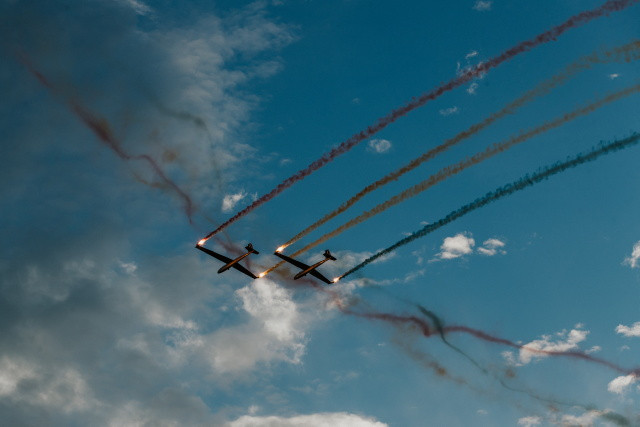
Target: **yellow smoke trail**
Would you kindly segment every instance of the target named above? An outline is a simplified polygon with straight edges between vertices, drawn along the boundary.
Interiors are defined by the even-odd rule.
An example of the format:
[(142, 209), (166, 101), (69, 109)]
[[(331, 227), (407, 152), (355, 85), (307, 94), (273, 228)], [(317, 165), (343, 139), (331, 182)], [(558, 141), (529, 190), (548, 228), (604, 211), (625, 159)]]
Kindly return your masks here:
[(325, 215), (319, 220), (296, 235), (284, 244), (282, 248), (289, 246), (327, 222), (348, 209), (367, 194), (397, 179), (404, 174), (414, 169), (423, 163), (433, 158), (466, 139), (474, 135), (508, 114), (513, 114), (516, 110), (537, 97), (547, 94), (554, 88), (564, 83), (576, 74), (592, 67), (593, 65), (624, 60), (625, 62), (640, 59), (640, 41), (635, 41), (603, 52), (593, 53), (580, 59), (566, 67), (563, 71), (543, 82), (506, 106), (499, 111), (491, 115), (480, 122), (475, 124), (438, 146), (431, 149), (404, 166), (390, 173), (373, 183), (368, 185), (333, 211)]
[[(512, 137), (505, 141), (491, 145), (486, 149), (453, 165), (449, 165), (427, 179), (407, 189), (368, 211), (354, 218), (332, 231), (328, 233), (294, 253), (293, 256), (297, 256), (354, 226), (382, 212), (391, 207), (419, 194), (434, 185), (468, 168), (531, 138), (545, 132), (558, 127), (574, 119), (592, 112), (610, 103), (640, 91), (640, 83), (622, 90), (612, 93), (601, 99), (547, 122), (540, 126)], [(278, 267), (280, 263), (264, 272), (267, 273)]]

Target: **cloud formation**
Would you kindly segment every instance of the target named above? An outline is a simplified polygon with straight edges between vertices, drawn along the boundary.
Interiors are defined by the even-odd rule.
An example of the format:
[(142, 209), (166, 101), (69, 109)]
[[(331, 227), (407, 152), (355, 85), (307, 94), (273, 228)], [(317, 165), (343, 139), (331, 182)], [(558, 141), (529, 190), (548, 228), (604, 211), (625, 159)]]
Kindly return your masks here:
[(484, 241), (482, 247), (478, 247), (478, 252), (483, 255), (488, 256), (493, 256), (499, 253), (503, 255), (507, 252), (501, 248), (505, 248), (505, 243), (495, 238), (491, 238)]
[(239, 202), (247, 196), (247, 192), (241, 191), (234, 194), (227, 194), (223, 197), (222, 206), (222, 212), (229, 212), (234, 209), (238, 202)]
[(629, 257), (625, 258), (624, 263), (628, 265), (632, 268), (637, 268), (639, 265), (638, 261), (640, 258), (640, 241), (639, 241), (634, 244), (632, 251), (632, 253)]
[(459, 112), (459, 108), (457, 106), (453, 106), (448, 108), (439, 110), (439, 114), (443, 116), (447, 116), (458, 113)]
[(477, 11), (486, 11), (491, 10), (493, 1), (491, 1), (477, 0), (472, 8)]
[(616, 333), (624, 335), (626, 337), (640, 337), (640, 322), (636, 322), (630, 326), (622, 325), (624, 324), (620, 324), (615, 328)]
[(617, 394), (622, 394), (627, 391), (630, 386), (637, 381), (637, 377), (634, 375), (627, 375), (625, 376), (621, 376), (617, 377), (609, 383), (607, 387), (608, 391)]
[(339, 426), (350, 427), (387, 427), (386, 423), (380, 422), (372, 418), (354, 414), (340, 412), (336, 413), (322, 413), (307, 415), (300, 415), (289, 417), (269, 416), (261, 417), (245, 415), (227, 424), (227, 427), (335, 427)]
[[(286, 26), (270, 20), (261, 4), (229, 12), (222, 18), (204, 11), (185, 26), (139, 0), (70, 2), (67, 8), (47, 1), (5, 2), (0, 7), (0, 48), (6, 61), (0, 62), (1, 112), (8, 122), (0, 158), (0, 197), (16, 206), (4, 217), (14, 225), (3, 230), (3, 237), (16, 243), (0, 256), (0, 415), (6, 425), (73, 425), (223, 425), (216, 402), (202, 397), (239, 379), (247, 381), (254, 369), (298, 362), (304, 353), (307, 325), (316, 312), (293, 301), (288, 291), (270, 282), (258, 281), (247, 286), (235, 275), (214, 275), (218, 267), (191, 247), (166, 238), (166, 229), (183, 236), (195, 232), (180, 220), (180, 202), (156, 179), (145, 163), (120, 161), (61, 100), (69, 99), (102, 117), (127, 153), (150, 155), (170, 177), (217, 212), (225, 193), (219, 184), (234, 181), (240, 160), (253, 156), (253, 150), (238, 137), (260, 100), (243, 92), (246, 83), (273, 75), (279, 68), (274, 53), (294, 38)], [(57, 88), (52, 92), (20, 62), (15, 52), (22, 52)]]
[(517, 360), (512, 352), (506, 351), (502, 353), (509, 364), (516, 366), (522, 366), (527, 364), (536, 359), (542, 359), (548, 357), (548, 355), (532, 351), (533, 350), (552, 352), (565, 352), (578, 349), (580, 343), (586, 340), (589, 331), (582, 329), (582, 325), (578, 324), (568, 332), (563, 330), (555, 334), (555, 338), (551, 335), (543, 335), (540, 339), (532, 341), (526, 344), (519, 350), (519, 354)]
[(385, 139), (373, 139), (368, 142), (368, 150), (379, 154), (387, 152), (391, 147), (392, 145), (390, 141)]
[(471, 236), (464, 233), (460, 233), (452, 237), (445, 238), (441, 246), (441, 251), (438, 255), (440, 259), (454, 259), (473, 252), (473, 248), (475, 244), (475, 240)]
[(517, 423), (519, 426), (530, 427), (538, 425), (540, 425), (542, 420), (539, 416), (526, 416), (528, 417), (523, 417), (518, 419)]

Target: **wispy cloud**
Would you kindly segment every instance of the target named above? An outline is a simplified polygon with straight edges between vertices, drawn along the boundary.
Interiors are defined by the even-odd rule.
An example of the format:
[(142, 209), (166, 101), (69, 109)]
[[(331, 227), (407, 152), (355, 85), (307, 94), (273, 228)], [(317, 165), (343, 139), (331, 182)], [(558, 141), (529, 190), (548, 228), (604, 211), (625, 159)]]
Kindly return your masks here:
[(233, 194), (227, 194), (223, 197), (222, 204), (222, 212), (229, 212), (234, 209), (235, 206), (243, 199), (247, 196), (247, 193), (241, 190), (240, 192)]
[(368, 142), (368, 147), (369, 151), (374, 152), (379, 154), (387, 152), (387, 151), (391, 148), (392, 144), (389, 140), (383, 139), (373, 139)]
[(474, 10), (479, 11), (486, 11), (491, 10), (493, 1), (489, 1), (477, 0), (473, 7)]
[(640, 258), (640, 241), (639, 241), (634, 244), (631, 255), (628, 257), (624, 259), (623, 263), (628, 265), (632, 268), (637, 268), (639, 265), (638, 261)]
[(630, 326), (628, 326), (620, 324), (616, 327), (615, 331), (619, 334), (621, 334), (625, 336), (626, 337), (640, 337), (640, 322), (636, 322)]
[(526, 416), (528, 417), (523, 417), (518, 419), (517, 423), (519, 426), (528, 427), (536, 426), (541, 424), (542, 420), (539, 416)]
[(387, 424), (376, 420), (375, 418), (342, 412), (336, 413), (321, 413), (306, 415), (299, 415), (290, 417), (272, 416), (259, 417), (246, 415), (228, 423), (225, 427), (269, 427), (273, 426), (288, 427), (333, 427), (338, 426), (361, 427), (386, 427)]
[(493, 256), (499, 253), (503, 255), (507, 252), (503, 249), (506, 244), (500, 240), (495, 238), (491, 238), (484, 241), (482, 246), (477, 249), (480, 254), (487, 256)]
[(143, 15), (147, 15), (151, 13), (152, 9), (146, 4), (143, 1), (139, 0), (117, 0), (117, 1), (130, 7), (137, 13), (135, 14)]
[[(149, 154), (173, 178), (203, 203), (209, 201), (217, 210), (225, 192), (216, 186), (216, 167), (227, 181), (244, 172), (238, 162), (254, 152), (237, 138), (260, 100), (244, 88), (248, 82), (275, 74), (274, 51), (291, 40), (291, 33), (283, 24), (270, 20), (259, 4), (218, 17), (204, 10), (184, 27), (171, 17), (158, 26), (146, 19), (137, 22), (133, 12), (161, 14), (162, 9), (147, 10), (145, 1), (74, 2), (70, 8), (53, 7), (48, 0), (3, 3), (0, 19), (1, 52), (0, 73), (12, 79), (0, 79), (3, 106), (24, 105), (14, 118), (38, 116), (43, 126), (35, 129), (23, 120), (12, 120), (9, 132), (23, 143), (3, 151), (0, 173), (0, 196), (4, 201), (8, 194), (23, 207), (12, 210), (22, 224), (37, 219), (57, 226), (38, 238), (38, 247), (31, 247), (35, 238), (28, 229), (0, 264), (0, 304), (3, 308), (3, 341), (0, 345), (0, 396), (4, 425), (62, 425), (224, 425), (199, 397), (197, 391), (249, 375), (259, 365), (298, 363), (305, 352), (307, 320), (316, 313), (276, 285), (257, 281), (249, 287), (235, 275), (221, 275), (211, 282), (219, 265), (191, 248), (171, 245), (163, 233), (178, 223), (179, 207), (172, 205), (172, 195), (157, 193), (162, 184), (154, 181), (146, 165), (123, 164), (60, 102), (67, 93), (48, 91), (5, 48), (21, 49), (60, 92), (67, 91), (107, 123), (127, 151)], [(37, 184), (42, 194), (16, 190), (36, 168), (38, 176), (52, 177)], [(56, 154), (32, 167), (44, 152)], [(75, 161), (61, 163), (70, 154)]]
[(616, 73), (612, 73), (608, 75), (609, 79), (613, 80), (618, 78), (619, 76), (620, 78), (620, 74)]
[(478, 51), (474, 50), (465, 55), (465, 59), (468, 60), (479, 55)]
[(632, 374), (631, 375), (621, 376), (617, 377), (608, 384), (607, 388), (609, 392), (617, 394), (624, 394), (628, 389), (631, 385), (637, 381), (637, 377)]
[(459, 108), (457, 106), (453, 106), (445, 109), (441, 109), (439, 110), (439, 114), (443, 116), (447, 116), (458, 113), (459, 112)]
[(506, 351), (502, 353), (508, 363), (517, 366), (522, 366), (527, 364), (536, 359), (540, 359), (548, 357), (546, 354), (535, 352), (530, 350), (553, 352), (564, 352), (580, 348), (578, 344), (586, 340), (589, 331), (582, 329), (582, 325), (579, 324), (568, 332), (564, 330), (555, 334), (555, 337), (551, 335), (543, 335), (540, 339), (532, 341), (526, 344), (519, 350), (519, 354), (517, 360), (511, 351)]

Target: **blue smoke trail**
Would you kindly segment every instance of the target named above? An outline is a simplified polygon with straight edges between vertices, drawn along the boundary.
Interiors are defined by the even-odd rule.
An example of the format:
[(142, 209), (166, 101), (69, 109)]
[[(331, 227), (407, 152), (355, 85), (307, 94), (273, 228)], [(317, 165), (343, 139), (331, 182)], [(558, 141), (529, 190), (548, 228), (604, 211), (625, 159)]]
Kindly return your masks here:
[(394, 250), (428, 234), (473, 211), (493, 202), (545, 180), (552, 176), (582, 164), (594, 161), (600, 157), (613, 152), (627, 148), (638, 143), (640, 139), (640, 133), (634, 132), (630, 137), (608, 143), (602, 142), (588, 152), (579, 154), (572, 158), (540, 169), (532, 175), (527, 175), (511, 183), (498, 188), (450, 213), (436, 222), (428, 225), (373, 255), (341, 275), (339, 280), (365, 267), (370, 263)]

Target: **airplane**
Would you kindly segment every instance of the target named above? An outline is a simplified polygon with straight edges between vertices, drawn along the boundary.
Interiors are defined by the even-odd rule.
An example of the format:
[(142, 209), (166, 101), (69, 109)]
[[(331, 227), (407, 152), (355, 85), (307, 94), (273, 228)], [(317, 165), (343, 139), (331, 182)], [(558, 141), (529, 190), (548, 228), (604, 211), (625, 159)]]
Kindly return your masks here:
[(195, 247), (200, 250), (217, 259), (225, 263), (225, 265), (218, 270), (218, 274), (222, 273), (226, 271), (231, 268), (235, 268), (246, 275), (256, 280), (258, 277), (252, 273), (246, 268), (239, 264), (239, 260), (240, 261), (252, 253), (259, 254), (259, 252), (254, 249), (250, 242), (245, 248), (248, 252), (234, 259), (233, 260), (227, 257), (217, 253), (202, 246), (198, 243)]
[(320, 280), (328, 284), (333, 284), (335, 281), (331, 281), (317, 271), (316, 270), (317, 267), (329, 260), (334, 260), (335, 262), (336, 258), (332, 256), (329, 250), (325, 250), (324, 255), (325, 259), (316, 263), (311, 266), (305, 264), (287, 256), (277, 251), (274, 254), (285, 261), (288, 262), (301, 269), (302, 271), (298, 273), (294, 276), (294, 280), (296, 280), (306, 275), (306, 274), (310, 274)]

